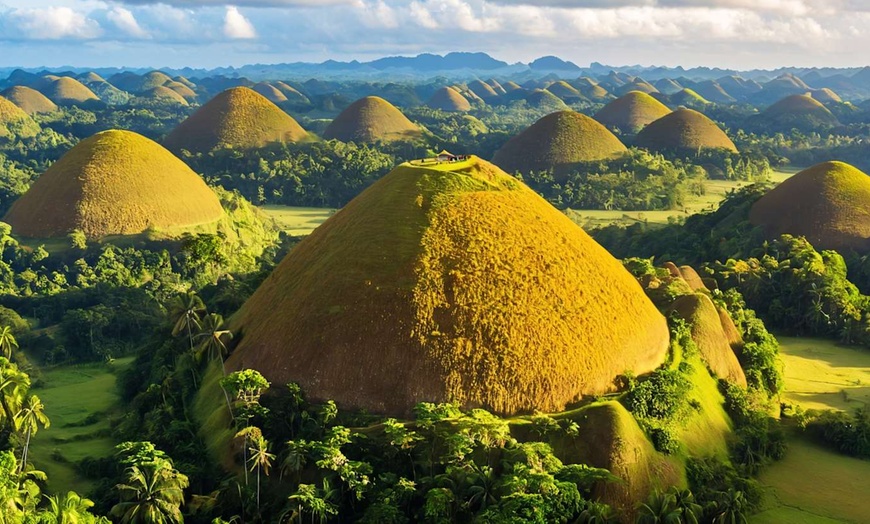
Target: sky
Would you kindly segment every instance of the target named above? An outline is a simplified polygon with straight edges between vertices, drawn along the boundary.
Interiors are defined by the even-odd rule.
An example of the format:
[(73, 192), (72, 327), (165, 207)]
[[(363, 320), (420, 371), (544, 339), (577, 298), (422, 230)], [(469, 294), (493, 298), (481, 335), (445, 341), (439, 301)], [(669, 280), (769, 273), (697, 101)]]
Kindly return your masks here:
[(506, 62), (529, 61), (540, 56), (555, 55), (583, 66), (596, 62), (613, 65), (703, 66), (746, 69), (788, 66), (853, 67), (869, 65), (866, 50), (870, 49), (870, 0), (236, 0), (230, 3), (220, 0), (0, 0), (0, 66), (151, 67), (184, 67), (207, 68), (261, 63), (320, 62), (329, 59), (363, 61), (386, 56), (480, 50)]

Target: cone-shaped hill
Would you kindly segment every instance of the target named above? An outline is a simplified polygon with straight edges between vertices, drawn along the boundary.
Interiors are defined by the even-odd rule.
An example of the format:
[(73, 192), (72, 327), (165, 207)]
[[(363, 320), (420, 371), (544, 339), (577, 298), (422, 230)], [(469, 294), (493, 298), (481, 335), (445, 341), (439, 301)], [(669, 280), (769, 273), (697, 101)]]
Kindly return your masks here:
[(165, 86), (159, 86), (147, 90), (141, 93), (141, 98), (163, 103), (170, 105), (175, 105), (188, 106), (189, 104), (185, 98), (177, 92)]
[(757, 124), (766, 130), (787, 132), (794, 128), (803, 131), (810, 131), (822, 128), (827, 128), (839, 125), (838, 119), (822, 103), (808, 95), (791, 95), (775, 103), (754, 118)]
[(635, 142), (637, 146), (657, 151), (695, 152), (699, 149), (727, 149), (733, 151), (738, 150), (731, 140), (717, 124), (701, 113), (690, 109), (681, 108), (653, 122), (643, 129), (637, 136)]
[(256, 368), (274, 384), (298, 382), (313, 399), (331, 399), (348, 408), (406, 416), (418, 402), (454, 402), (464, 407), (485, 407), (503, 415), (534, 410), (557, 411), (583, 396), (613, 390), (613, 380), (627, 369), (639, 374), (657, 367), (665, 357), (669, 336), (665, 320), (624, 267), (574, 223), (523, 184), (488, 163), (473, 157), (464, 162), (422, 165), (404, 163), (367, 189), (295, 247), (231, 320), (238, 344), (226, 365), (230, 369)]
[(0, 93), (4, 97), (19, 107), (26, 113), (30, 115), (42, 113), (50, 113), (57, 110), (57, 105), (40, 92), (28, 87), (22, 86), (13, 86)]
[(650, 123), (670, 113), (669, 108), (648, 94), (640, 91), (632, 91), (609, 103), (593, 117), (609, 129), (615, 128), (625, 133), (636, 133)]
[(25, 111), (6, 98), (0, 97), (0, 138), (4, 138), (13, 136), (26, 138), (34, 136), (39, 133), (40, 127)]
[(455, 89), (449, 86), (445, 86), (436, 91), (428, 101), (427, 106), (434, 109), (451, 112), (462, 112), (471, 110), (471, 105), (465, 97)]
[(422, 135), (422, 129), (409, 120), (401, 111), (387, 101), (379, 97), (370, 96), (356, 101), (336, 117), (324, 131), (323, 137), (327, 139), (335, 139), (345, 142), (357, 142), (368, 143), (380, 141), (384, 142), (416, 139)]
[(158, 144), (133, 132), (112, 130), (100, 133), (80, 142), (38, 178), (28, 191), (15, 202), (3, 220), (13, 226), (13, 232), (24, 237), (47, 238), (64, 236), (75, 229), (80, 229), (90, 238), (96, 239), (111, 235), (138, 234), (150, 229), (173, 231), (214, 222), (224, 215), (216, 194), (184, 163)]
[(276, 104), (287, 102), (288, 99), (284, 93), (276, 87), (268, 83), (260, 82), (252, 87), (252, 89), (272, 102)]
[(616, 157), (626, 152), (626, 147), (603, 125), (589, 117), (572, 111), (564, 111), (550, 114), (542, 118), (507, 142), (496, 154), (493, 161), (504, 170), (513, 173), (526, 173), (553, 170), (556, 175), (565, 175), (580, 163)]
[(870, 250), (870, 177), (851, 165), (839, 162), (825, 162), (811, 167), (789, 178), (756, 202), (751, 209), (749, 217), (752, 223), (763, 227), (767, 235), (773, 237), (784, 234), (805, 236), (818, 249), (853, 249), (862, 253)]
[(175, 128), (164, 140), (164, 145), (172, 151), (208, 152), (217, 149), (229, 148), (238, 149), (249, 149), (258, 148), (274, 142), (296, 142), (307, 138), (307, 133), (294, 119), (261, 95), (246, 87), (237, 87), (224, 91), (213, 98)]
[(79, 81), (69, 77), (61, 77), (51, 81), (48, 85), (41, 89), (41, 92), (48, 98), (58, 105), (64, 106), (75, 105), (80, 106), (95, 103), (100, 101), (99, 97)]
[(812, 98), (824, 104), (829, 103), (842, 103), (843, 101), (841, 97), (837, 93), (831, 89), (826, 87), (821, 89), (814, 89), (809, 93)]

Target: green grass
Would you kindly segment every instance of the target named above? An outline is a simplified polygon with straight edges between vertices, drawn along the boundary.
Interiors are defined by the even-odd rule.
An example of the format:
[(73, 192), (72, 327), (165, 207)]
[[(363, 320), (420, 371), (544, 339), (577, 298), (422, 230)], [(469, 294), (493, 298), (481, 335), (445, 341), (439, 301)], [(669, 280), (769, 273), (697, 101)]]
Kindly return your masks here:
[[(133, 357), (114, 360), (111, 370), (106, 364), (63, 366), (43, 371), (44, 384), (32, 391), (42, 399), (51, 423), (51, 428), (39, 431), (32, 441), (30, 458), (37, 468), (46, 472), (49, 478), (48, 489), (52, 491), (64, 492), (71, 489), (85, 494), (93, 486), (92, 482), (77, 475), (73, 463), (86, 457), (106, 457), (113, 453), (116, 442), (111, 436), (108, 420), (110, 414), (119, 409), (116, 387), (117, 374), (132, 363)], [(67, 461), (61, 463), (51, 456), (56, 449)], [(77, 426), (93, 415), (97, 420), (92, 424)]]
[(275, 205), (271, 205), (260, 208), (272, 219), (273, 219), (280, 229), (293, 236), (301, 236), (309, 234), (327, 219), (335, 213), (336, 209), (307, 207), (295, 207)]
[(806, 338), (778, 337), (781, 347), (781, 360), (783, 361), (786, 387), (784, 400), (800, 405), (807, 409), (828, 409), (847, 410), (870, 404), (870, 352), (856, 348), (840, 346), (828, 340)]

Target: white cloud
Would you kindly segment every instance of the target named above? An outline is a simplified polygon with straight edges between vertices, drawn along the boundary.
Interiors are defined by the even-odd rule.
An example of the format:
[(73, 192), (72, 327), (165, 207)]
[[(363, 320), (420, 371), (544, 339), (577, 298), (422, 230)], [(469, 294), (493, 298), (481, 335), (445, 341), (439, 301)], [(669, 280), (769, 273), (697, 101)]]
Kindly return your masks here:
[(140, 25), (134, 15), (130, 10), (116, 6), (109, 10), (106, 15), (107, 19), (115, 25), (120, 30), (126, 34), (135, 38), (146, 38), (150, 35)]
[(10, 12), (6, 13), (2, 32), (5, 37), (17, 36), (24, 39), (45, 40), (78, 39), (92, 39), (98, 37), (102, 32), (100, 25), (85, 15), (68, 7), (47, 7), (34, 9), (30, 8), (15, 9)]
[(257, 37), (256, 30), (250, 21), (234, 6), (227, 6), (224, 23), (224, 35), (231, 39), (252, 39)]

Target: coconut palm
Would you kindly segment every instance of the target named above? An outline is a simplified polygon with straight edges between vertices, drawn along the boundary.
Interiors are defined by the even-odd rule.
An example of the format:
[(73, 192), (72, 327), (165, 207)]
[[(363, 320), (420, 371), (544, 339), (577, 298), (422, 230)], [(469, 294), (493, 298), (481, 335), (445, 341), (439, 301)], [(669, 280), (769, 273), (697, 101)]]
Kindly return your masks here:
[(747, 503), (742, 491), (734, 490), (733, 488), (725, 492), (720, 493), (715, 507), (716, 507), (713, 517), (713, 524), (744, 524), (748, 521), (745, 515)]
[(655, 492), (651, 494), (647, 502), (639, 505), (638, 510), (637, 524), (681, 524), (682, 520), (681, 518), (682, 510), (676, 506), (676, 499), (672, 494), (668, 493)]
[(8, 326), (3, 326), (0, 330), (0, 354), (6, 358), (11, 358), (12, 351), (19, 347), (10, 327)]
[(159, 460), (130, 467), (124, 483), (116, 485), (121, 501), (111, 509), (111, 516), (119, 517), (122, 524), (180, 524), (184, 521), (179, 507), (184, 503), (183, 491), (189, 484), (188, 478), (174, 469), (167, 460)]
[(0, 357), (0, 408), (0, 424), (11, 424), (15, 430), (15, 417), (19, 410), (24, 396), (30, 385), (30, 381), (28, 375), (19, 371), (17, 367), (4, 357)]
[(253, 442), (254, 446), (248, 449), (252, 456), (247, 460), (251, 464), (250, 471), (253, 472), (255, 468), (257, 472), (257, 508), (259, 514), (260, 508), (260, 472), (268, 476), (275, 455), (268, 452), (268, 441), (261, 436)]
[(25, 437), (25, 444), (22, 453), (22, 458), (19, 467), (22, 472), (27, 462), (30, 441), (32, 436), (36, 434), (40, 425), (47, 430), (50, 426), (50, 421), (44, 411), (45, 407), (37, 395), (30, 395), (16, 415), (16, 426), (20, 432), (23, 432)]
[(205, 354), (211, 359), (219, 358), (221, 362), (223, 373), (226, 376), (226, 370), (224, 364), (224, 359), (228, 353), (228, 348), (226, 343), (233, 338), (233, 334), (230, 330), (224, 329), (224, 320), (221, 315), (214, 313), (210, 313), (203, 318), (201, 324), (201, 331), (196, 337), (203, 339), (199, 347), (198, 358)]
[(186, 294), (176, 296), (170, 306), (170, 314), (173, 325), (172, 335), (177, 336), (182, 333), (186, 332), (189, 340), (190, 351), (193, 351), (194, 344), (193, 341), (194, 332), (199, 331), (201, 317), (206, 311), (205, 305), (199, 296), (192, 292)]
[(49, 507), (39, 513), (39, 522), (49, 522), (59, 524), (95, 524), (109, 522), (103, 518), (97, 518), (88, 511), (94, 506), (94, 502), (89, 499), (82, 497), (73, 491), (69, 491), (66, 495), (62, 497), (56, 496), (46, 497)]

